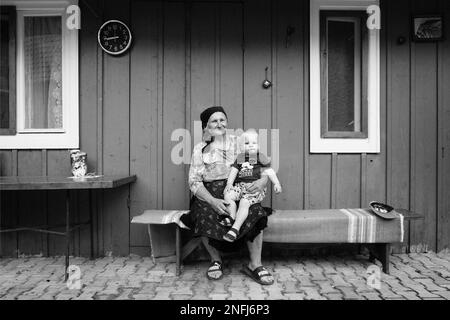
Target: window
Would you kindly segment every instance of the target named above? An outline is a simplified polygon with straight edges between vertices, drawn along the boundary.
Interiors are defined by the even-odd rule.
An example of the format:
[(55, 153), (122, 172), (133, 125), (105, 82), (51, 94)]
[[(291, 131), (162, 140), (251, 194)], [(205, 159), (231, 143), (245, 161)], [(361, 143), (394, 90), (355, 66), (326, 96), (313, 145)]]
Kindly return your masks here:
[[(2, 27), (2, 67), (1, 71), (2, 87), (1, 109), (2, 113), (2, 131), (0, 131), (0, 149), (63, 148), (77, 148), (79, 143), (78, 132), (78, 39), (77, 30), (69, 30), (66, 26), (65, 19), (66, 9), (74, 1), (46, 1), (45, 3), (16, 1), (10, 1), (14, 6), (8, 6), (8, 21), (15, 20), (15, 34), (4, 40)], [(3, 98), (4, 78), (9, 77), (9, 84), (14, 83), (11, 79), (11, 74), (15, 74), (15, 95), (13, 94), (14, 86), (10, 85), (7, 89), (10, 99)], [(3, 48), (8, 40), (9, 54), (4, 53)], [(15, 61), (15, 65), (9, 61), (5, 62), (4, 55)], [(8, 123), (4, 120), (7, 116), (11, 119)], [(16, 41), (15, 47), (10, 40)]]
[(16, 24), (15, 17), (15, 8), (11, 6), (1, 6), (0, 9), (0, 135), (16, 134), (15, 128), (16, 124), (15, 118), (16, 110), (15, 92), (16, 94), (15, 61), (16, 54), (15, 47), (15, 28)]
[(310, 125), (311, 147), (311, 153), (375, 153), (379, 151), (379, 30), (369, 30), (366, 23), (369, 16), (365, 10), (376, 1), (320, 0), (311, 0), (311, 100), (311, 121)]

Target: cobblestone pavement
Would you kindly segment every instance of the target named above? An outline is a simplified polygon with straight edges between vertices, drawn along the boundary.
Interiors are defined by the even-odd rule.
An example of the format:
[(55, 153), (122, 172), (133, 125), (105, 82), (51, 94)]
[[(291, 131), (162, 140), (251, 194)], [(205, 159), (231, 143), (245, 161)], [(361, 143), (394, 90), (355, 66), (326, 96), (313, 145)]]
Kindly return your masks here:
[[(79, 266), (81, 273), (81, 289), (69, 289), (63, 279), (64, 257), (46, 258), (37, 257), (14, 259), (0, 259), (0, 299), (54, 299), (58, 300), (73, 299), (156, 299), (163, 300), (172, 299), (193, 300), (206, 299), (235, 300), (290, 299), (294, 300), (311, 299), (331, 300), (352, 299), (387, 299), (416, 300), (422, 299), (450, 300), (450, 252), (434, 253), (418, 254), (391, 255), (391, 275), (382, 273), (378, 288), (376, 279), (371, 272), (373, 265), (368, 261), (367, 256), (333, 256), (263, 260), (265, 265), (274, 275), (276, 282), (271, 286), (261, 286), (239, 272), (242, 262), (236, 259), (225, 261), (224, 272), (225, 276), (220, 281), (209, 281), (204, 274), (208, 266), (207, 262), (192, 262), (185, 266), (181, 277), (175, 277), (175, 263), (160, 263), (154, 264), (150, 258), (135, 256), (116, 258), (109, 257), (93, 260), (81, 258), (71, 258), (71, 264)], [(378, 261), (375, 265), (380, 266)]]

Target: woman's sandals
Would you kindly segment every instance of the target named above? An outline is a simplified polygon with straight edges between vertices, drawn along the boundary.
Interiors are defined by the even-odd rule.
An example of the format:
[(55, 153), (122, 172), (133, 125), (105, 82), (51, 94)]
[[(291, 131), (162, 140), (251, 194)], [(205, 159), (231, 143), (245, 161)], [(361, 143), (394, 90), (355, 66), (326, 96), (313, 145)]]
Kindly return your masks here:
[(237, 238), (239, 234), (239, 231), (237, 229), (233, 228), (231, 228), (228, 232), (228, 233), (223, 236), (223, 239), (229, 242), (234, 242)]
[(244, 265), (241, 271), (241, 273), (245, 274), (251, 278), (256, 282), (262, 285), (272, 285), (274, 282), (273, 276), (271, 274), (266, 268), (262, 266), (258, 267), (253, 270), (252, 270), (246, 265)]

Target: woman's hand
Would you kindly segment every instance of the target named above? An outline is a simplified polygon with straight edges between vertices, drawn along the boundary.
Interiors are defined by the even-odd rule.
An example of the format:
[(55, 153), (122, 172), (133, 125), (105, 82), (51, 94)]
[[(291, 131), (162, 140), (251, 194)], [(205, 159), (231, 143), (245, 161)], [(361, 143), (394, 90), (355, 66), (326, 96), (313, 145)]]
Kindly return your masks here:
[(228, 207), (229, 203), (226, 201), (222, 199), (213, 198), (210, 200), (210, 204), (212, 207), (218, 214), (223, 215), (229, 215)]
[(262, 175), (262, 177), (258, 180), (257, 180), (252, 183), (247, 187), (247, 191), (250, 193), (262, 192), (266, 186), (268, 181), (268, 176), (266, 175)]

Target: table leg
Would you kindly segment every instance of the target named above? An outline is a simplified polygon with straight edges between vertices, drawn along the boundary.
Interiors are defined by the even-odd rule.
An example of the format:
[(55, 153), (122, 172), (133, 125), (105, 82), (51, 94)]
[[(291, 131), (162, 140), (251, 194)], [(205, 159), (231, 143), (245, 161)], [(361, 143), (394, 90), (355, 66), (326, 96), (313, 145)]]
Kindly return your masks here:
[(93, 237), (94, 239), (93, 233), (94, 235), (93, 224), (93, 218), (92, 199), (92, 189), (89, 189), (89, 205), (90, 223), (89, 221), (90, 227), (90, 259), (93, 260), (94, 258), (94, 244)]
[(181, 260), (182, 262), (181, 254), (182, 256), (181, 247), (181, 229), (177, 224), (176, 229), (176, 276), (179, 276), (181, 272)]
[(68, 277), (69, 258), (70, 252), (70, 192), (68, 189), (66, 192), (66, 234), (65, 232), (66, 240), (66, 247), (65, 268), (65, 281), (67, 281)]

